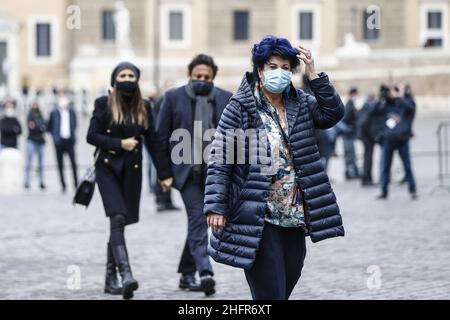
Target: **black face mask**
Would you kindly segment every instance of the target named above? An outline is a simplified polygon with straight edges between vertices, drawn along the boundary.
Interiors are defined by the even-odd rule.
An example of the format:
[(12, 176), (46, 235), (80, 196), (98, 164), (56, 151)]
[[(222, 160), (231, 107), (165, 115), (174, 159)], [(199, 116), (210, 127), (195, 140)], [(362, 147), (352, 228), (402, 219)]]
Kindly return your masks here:
[(131, 95), (137, 90), (138, 86), (136, 81), (124, 81), (120, 82), (116, 82), (116, 87), (119, 92), (124, 94), (127, 95)]
[(214, 86), (215, 85), (211, 82), (200, 80), (191, 80), (191, 82), (192, 88), (196, 95), (205, 96), (209, 94), (213, 88)]

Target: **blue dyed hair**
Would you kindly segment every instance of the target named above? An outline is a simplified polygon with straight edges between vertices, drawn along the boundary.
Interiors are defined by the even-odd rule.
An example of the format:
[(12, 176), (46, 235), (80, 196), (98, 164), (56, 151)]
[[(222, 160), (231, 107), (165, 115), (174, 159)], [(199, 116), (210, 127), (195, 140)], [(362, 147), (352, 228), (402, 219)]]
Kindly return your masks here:
[(258, 73), (258, 69), (263, 69), (264, 65), (269, 59), (272, 56), (277, 56), (283, 59), (290, 61), (291, 68), (294, 73), (300, 64), (300, 60), (297, 56), (299, 53), (298, 49), (294, 48), (291, 44), (288, 39), (284, 38), (278, 38), (274, 36), (265, 36), (259, 44), (254, 44), (252, 51), (252, 60), (254, 69), (253, 70), (255, 76), (259, 79)]

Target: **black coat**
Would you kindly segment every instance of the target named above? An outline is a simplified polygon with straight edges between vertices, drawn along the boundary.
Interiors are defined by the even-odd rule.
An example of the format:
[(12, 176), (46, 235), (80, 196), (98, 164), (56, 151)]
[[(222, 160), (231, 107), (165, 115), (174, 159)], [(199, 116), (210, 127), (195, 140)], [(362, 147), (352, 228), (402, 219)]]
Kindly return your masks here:
[[(206, 184), (204, 213), (207, 215), (212, 213), (221, 214), (227, 217), (227, 224), (221, 233), (212, 233), (210, 241), (209, 253), (215, 261), (226, 264), (247, 269), (251, 268), (255, 259), (264, 228), (264, 218), (267, 207), (267, 197), (271, 189), (272, 176), (264, 173), (262, 163), (270, 163), (270, 151), (253, 163), (248, 159), (250, 145), (256, 146), (256, 141), (242, 140), (245, 144), (243, 152), (246, 156), (245, 163), (231, 164), (221, 161), (213, 161), (217, 149), (226, 146), (226, 134), (227, 130), (247, 129), (266, 130), (258, 113), (256, 103), (252, 88), (253, 78), (251, 74), (247, 74), (237, 92), (225, 109), (221, 118), (213, 145), (212, 156), (208, 164), (208, 174)], [(305, 214), (305, 219), (312, 242), (317, 242), (325, 239), (344, 235), (342, 220), (335, 196), (324, 168), (319, 153), (315, 133), (315, 128), (325, 129), (333, 126), (343, 118), (344, 108), (340, 98), (329, 81), (328, 77), (323, 72), (319, 78), (310, 82), (314, 96), (308, 94), (291, 86), (290, 94), (285, 96), (286, 100), (285, 105), (289, 128), (289, 139), (292, 150), (297, 182), (301, 190)], [(228, 154), (224, 149), (222, 155)]]
[[(96, 179), (102, 198), (107, 217), (119, 213), (126, 216), (126, 224), (136, 223), (139, 219), (139, 213), (142, 178), (142, 143), (146, 144), (156, 168), (159, 179), (164, 179), (170, 176), (169, 165), (164, 163), (159, 144), (156, 136), (150, 104), (146, 100), (145, 103), (147, 108), (149, 128), (145, 129), (141, 126), (133, 124), (113, 124), (108, 105), (108, 98), (104, 96), (96, 100), (94, 109), (87, 135), (87, 142), (97, 147), (100, 151), (96, 166)], [(140, 141), (135, 150), (130, 152), (124, 150), (121, 146), (121, 139), (134, 137)]]
[[(186, 92), (185, 85), (167, 92), (164, 97), (158, 114), (157, 127), (158, 135), (162, 142), (161, 146), (166, 159), (170, 162), (172, 175), (174, 179), (173, 185), (176, 189), (181, 190), (190, 174), (191, 164), (176, 164), (169, 160), (173, 148), (180, 142), (178, 141), (169, 141), (174, 130), (179, 129), (187, 129), (192, 137), (193, 133), (194, 118), (193, 109), (193, 102)], [(222, 113), (232, 94), (215, 86), (216, 94), (213, 104), (213, 126), (217, 127)]]
[[(379, 102), (376, 107), (377, 111), (382, 114), (383, 120), (382, 139), (386, 139), (394, 143), (403, 143), (412, 137), (412, 127), (415, 114), (415, 104), (413, 100), (408, 98), (397, 98), (391, 102)], [(387, 125), (388, 119), (395, 119), (396, 123), (395, 127), (391, 128)]]
[[(50, 114), (49, 119), (47, 125), (47, 131), (51, 133), (55, 145), (61, 144), (62, 138), (60, 134), (61, 126), (61, 114), (59, 108), (55, 107)], [(72, 105), (68, 109), (69, 112), (70, 130), (71, 135), (69, 139), (71, 144), (75, 144), (76, 140), (77, 118), (76, 113)]]
[(22, 133), (22, 129), (20, 124), (17, 118), (15, 117), (5, 117), (0, 120), (1, 138), (0, 142), (2, 146), (13, 148), (17, 148), (17, 137)]
[(32, 141), (36, 143), (43, 144), (45, 143), (45, 139), (44, 135), (46, 131), (46, 123), (41, 113), (33, 110), (30, 110), (30, 111), (27, 117), (28, 135), (28, 140)]
[(344, 116), (342, 120), (342, 124), (343, 122), (347, 127), (347, 131), (342, 134), (345, 136), (350, 137), (354, 137), (356, 133), (357, 115), (357, 110), (354, 104), (354, 100), (350, 100), (346, 103), (345, 107)]

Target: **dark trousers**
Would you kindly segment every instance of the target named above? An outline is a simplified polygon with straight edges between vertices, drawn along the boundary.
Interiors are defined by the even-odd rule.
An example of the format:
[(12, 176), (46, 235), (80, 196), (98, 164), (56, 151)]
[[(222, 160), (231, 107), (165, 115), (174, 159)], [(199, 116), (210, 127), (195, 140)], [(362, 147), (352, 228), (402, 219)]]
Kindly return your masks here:
[(373, 153), (375, 145), (374, 141), (362, 139), (362, 143), (363, 141), (364, 151), (364, 156), (363, 169), (362, 182), (369, 182), (369, 183), (373, 182), (372, 174), (373, 160)]
[(253, 300), (287, 300), (292, 292), (300, 277), (303, 266), (306, 253), (305, 234), (303, 228), (286, 228), (266, 223), (263, 232), (259, 247), (254, 264), (251, 269), (245, 271), (245, 275), (250, 288)]
[(126, 222), (126, 219), (124, 215), (120, 214), (117, 214), (110, 217), (110, 237), (109, 241), (111, 245), (111, 246), (115, 247), (116, 246), (125, 245), (125, 239), (124, 234)]
[(71, 164), (72, 168), (74, 185), (75, 187), (78, 185), (77, 166), (75, 157), (74, 144), (70, 139), (62, 139), (59, 144), (55, 145), (57, 161), (60, 178), (61, 185), (64, 190), (66, 186), (64, 174), (64, 165), (63, 156), (67, 153), (69, 157)]
[(400, 156), (405, 172), (405, 178), (409, 186), (409, 193), (416, 193), (416, 185), (412, 169), (409, 147), (409, 140), (401, 143), (394, 143), (386, 139), (384, 139), (382, 146), (381, 169), (381, 178), (382, 192), (387, 195), (388, 191), (388, 187), (390, 182), (390, 172), (394, 151), (397, 150)]
[(204, 201), (204, 184), (190, 179), (189, 178), (185, 185), (181, 191), (181, 195), (185, 206), (188, 217), (188, 233), (184, 248), (178, 268), (178, 272), (182, 274), (194, 274), (197, 270), (201, 276), (207, 274), (214, 275), (207, 251), (208, 241), (207, 224), (206, 217), (203, 213)]
[(346, 178), (354, 178), (359, 176), (359, 173), (358, 168), (356, 162), (356, 157), (354, 143), (355, 140), (353, 136), (345, 136), (344, 134), (343, 139), (344, 152), (345, 164), (345, 174)]

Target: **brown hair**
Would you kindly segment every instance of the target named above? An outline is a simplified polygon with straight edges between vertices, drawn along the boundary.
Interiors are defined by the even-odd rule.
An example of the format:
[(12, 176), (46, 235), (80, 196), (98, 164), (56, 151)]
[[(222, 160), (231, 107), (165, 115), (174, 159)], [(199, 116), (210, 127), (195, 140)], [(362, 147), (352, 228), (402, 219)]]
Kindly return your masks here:
[[(142, 126), (146, 129), (149, 127), (148, 118), (148, 114), (139, 86), (135, 91), (132, 98), (130, 103), (131, 109), (132, 122)], [(108, 99), (108, 103), (112, 117), (112, 122), (116, 124), (121, 124), (125, 121), (124, 111), (126, 107), (125, 102), (121, 94), (114, 87)]]

